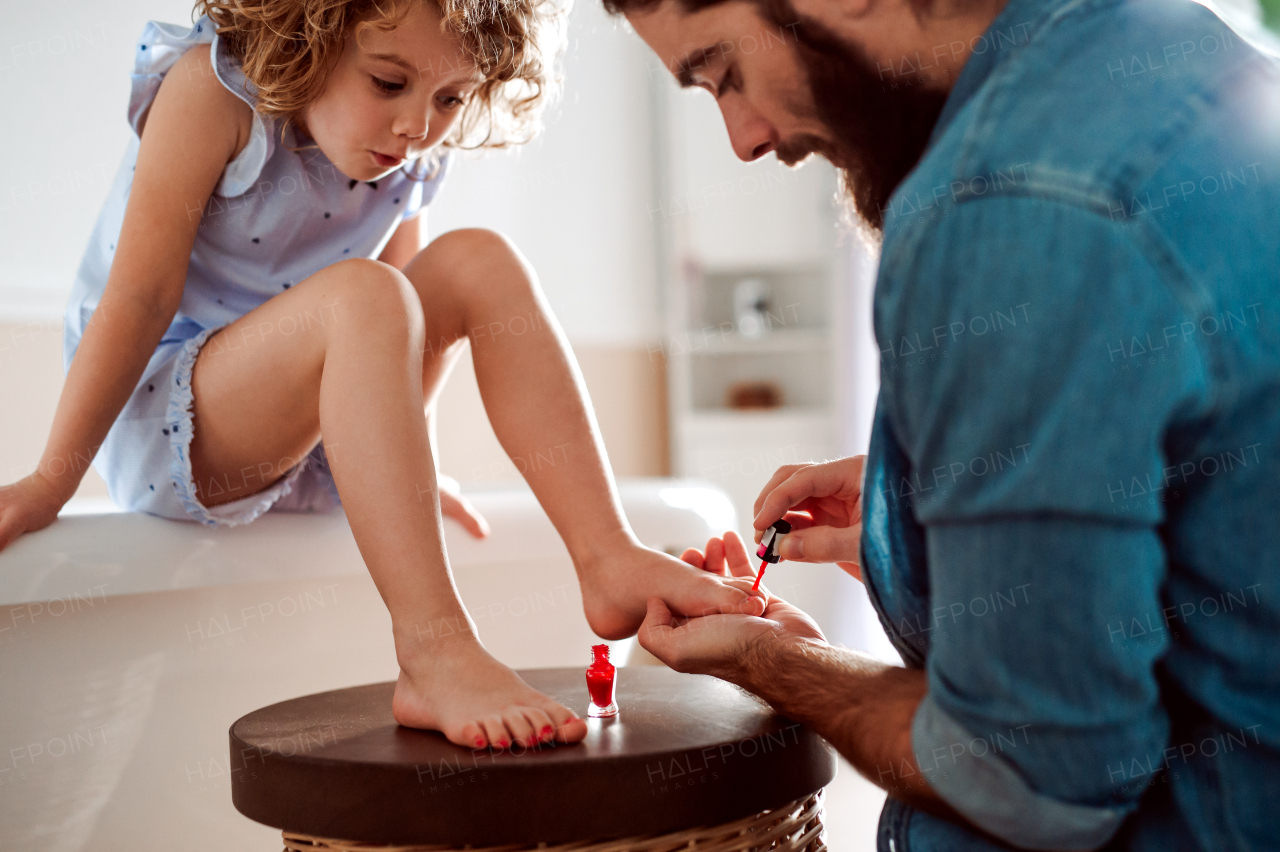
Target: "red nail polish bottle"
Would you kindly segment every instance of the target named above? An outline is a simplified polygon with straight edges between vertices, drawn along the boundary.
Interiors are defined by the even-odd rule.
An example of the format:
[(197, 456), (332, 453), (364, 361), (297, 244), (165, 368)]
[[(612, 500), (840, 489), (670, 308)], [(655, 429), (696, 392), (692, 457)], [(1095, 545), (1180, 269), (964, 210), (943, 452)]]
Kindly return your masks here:
[(609, 662), (609, 646), (604, 644), (592, 645), (593, 660), (586, 672), (586, 679), (591, 698), (588, 710), (588, 717), (611, 717), (618, 713), (619, 709), (614, 699), (615, 666)]

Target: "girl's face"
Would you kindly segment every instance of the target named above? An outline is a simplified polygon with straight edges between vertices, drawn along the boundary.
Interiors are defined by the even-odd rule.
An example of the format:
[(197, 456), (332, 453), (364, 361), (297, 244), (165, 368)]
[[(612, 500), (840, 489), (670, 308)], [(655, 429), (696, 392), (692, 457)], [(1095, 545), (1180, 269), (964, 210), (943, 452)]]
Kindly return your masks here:
[(395, 30), (363, 29), (358, 43), (354, 33), (349, 35), (344, 49), (333, 68), (320, 96), (301, 111), (302, 124), (324, 154), (349, 178), (365, 181), (378, 179), (437, 145), (448, 133), (460, 115), (465, 102), (482, 81), (481, 74), (456, 37), (440, 32), (441, 16), (433, 0), (421, 0)]

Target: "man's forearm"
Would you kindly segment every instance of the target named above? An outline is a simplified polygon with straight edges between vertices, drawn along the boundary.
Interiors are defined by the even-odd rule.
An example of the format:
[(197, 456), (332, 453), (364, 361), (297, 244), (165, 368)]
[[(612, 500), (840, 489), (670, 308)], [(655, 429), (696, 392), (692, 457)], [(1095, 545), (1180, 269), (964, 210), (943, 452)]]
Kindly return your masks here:
[(911, 746), (911, 721), (927, 689), (924, 672), (886, 665), (863, 655), (811, 640), (778, 640), (753, 644), (746, 657), (738, 684), (769, 702), (779, 713), (807, 725), (827, 740), (865, 777), (907, 803), (956, 822), (965, 823), (933, 790), (917, 766)]

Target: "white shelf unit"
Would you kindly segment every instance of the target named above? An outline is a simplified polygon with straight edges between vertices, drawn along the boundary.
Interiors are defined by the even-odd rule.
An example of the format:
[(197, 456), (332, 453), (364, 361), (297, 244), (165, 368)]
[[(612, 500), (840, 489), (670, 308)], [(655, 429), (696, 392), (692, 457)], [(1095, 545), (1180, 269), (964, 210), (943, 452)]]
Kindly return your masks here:
[[(667, 359), (673, 472), (708, 480), (727, 490), (738, 512), (740, 532), (748, 532), (754, 500), (777, 466), (833, 457), (837, 451), (840, 407), (833, 366), (835, 356), (834, 331), (830, 324), (777, 329), (755, 338), (740, 335), (732, 323), (717, 318), (714, 313), (695, 320), (703, 323), (672, 335), (676, 341), (682, 336), (702, 345), (670, 346)], [(740, 382), (765, 382), (781, 390), (781, 406), (766, 409), (736, 409), (729, 406), (730, 389)], [(700, 281), (731, 280), (737, 273), (711, 273)], [(766, 272), (757, 268), (741, 274), (759, 278)], [(825, 305), (828, 294), (822, 291), (820, 304)]]

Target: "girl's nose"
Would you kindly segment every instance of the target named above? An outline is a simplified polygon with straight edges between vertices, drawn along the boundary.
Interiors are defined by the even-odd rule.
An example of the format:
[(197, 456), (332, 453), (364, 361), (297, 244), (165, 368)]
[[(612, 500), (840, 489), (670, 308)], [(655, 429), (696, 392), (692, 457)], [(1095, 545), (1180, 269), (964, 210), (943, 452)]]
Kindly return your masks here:
[(405, 136), (412, 142), (425, 138), (429, 130), (430, 124), (430, 116), (427, 110), (408, 110), (400, 114), (393, 124), (393, 132), (398, 136)]

